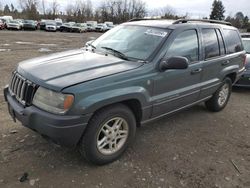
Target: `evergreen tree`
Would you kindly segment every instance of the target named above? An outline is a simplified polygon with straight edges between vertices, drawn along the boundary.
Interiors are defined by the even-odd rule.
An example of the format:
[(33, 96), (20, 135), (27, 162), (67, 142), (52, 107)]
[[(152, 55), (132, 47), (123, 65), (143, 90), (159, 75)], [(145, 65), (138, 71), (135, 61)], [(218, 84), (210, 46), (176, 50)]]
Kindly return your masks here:
[(11, 12), (9, 6), (6, 4), (4, 8), (4, 12), (3, 10), (4, 14), (9, 14)]
[(212, 5), (212, 11), (210, 15), (210, 19), (219, 20), (223, 20), (225, 19), (224, 15), (225, 11), (225, 9), (223, 5), (221, 0), (214, 0), (213, 4)]
[(11, 2), (11, 12), (14, 12), (15, 9), (13, 4)]

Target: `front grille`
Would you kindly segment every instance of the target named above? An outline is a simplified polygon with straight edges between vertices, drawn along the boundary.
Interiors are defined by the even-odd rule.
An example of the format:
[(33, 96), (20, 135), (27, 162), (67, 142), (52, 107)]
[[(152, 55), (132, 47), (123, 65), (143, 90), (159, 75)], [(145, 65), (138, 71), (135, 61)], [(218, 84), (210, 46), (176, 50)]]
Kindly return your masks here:
[(38, 87), (37, 85), (26, 79), (15, 71), (12, 76), (9, 88), (9, 90), (12, 96), (16, 98), (20, 103), (26, 106), (32, 105), (31, 104), (32, 100), (35, 92)]

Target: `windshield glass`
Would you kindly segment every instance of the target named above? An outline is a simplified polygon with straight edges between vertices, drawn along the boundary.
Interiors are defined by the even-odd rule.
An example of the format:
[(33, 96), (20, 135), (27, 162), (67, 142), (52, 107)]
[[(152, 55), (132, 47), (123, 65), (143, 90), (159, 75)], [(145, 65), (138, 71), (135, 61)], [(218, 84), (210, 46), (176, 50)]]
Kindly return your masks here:
[(99, 51), (107, 52), (107, 48), (115, 50), (120, 52), (128, 58), (132, 58), (140, 60), (146, 60), (154, 51), (157, 47), (163, 40), (168, 34), (169, 30), (158, 28), (147, 27), (143, 26), (121, 25), (109, 31), (94, 41), (92, 44), (98, 52)]
[(16, 23), (17, 25), (18, 21), (12, 20), (11, 20), (10, 23)]
[(250, 40), (244, 40), (243, 38), (243, 44), (246, 52), (249, 53), (250, 53)]
[(24, 23), (32, 24), (36, 23), (34, 21), (30, 20), (25, 20)]
[(46, 22), (46, 25), (51, 25), (55, 26), (57, 24), (54, 22)]

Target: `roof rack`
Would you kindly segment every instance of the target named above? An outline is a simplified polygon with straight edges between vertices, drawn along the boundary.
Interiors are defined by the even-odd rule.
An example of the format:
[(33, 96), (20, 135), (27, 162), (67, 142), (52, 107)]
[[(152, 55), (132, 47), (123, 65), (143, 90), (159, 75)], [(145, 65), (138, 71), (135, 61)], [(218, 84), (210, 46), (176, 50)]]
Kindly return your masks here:
[(154, 18), (133, 18), (127, 21), (130, 22), (139, 21), (148, 20), (158, 20)]
[(176, 21), (172, 23), (175, 24), (185, 23), (192, 22), (201, 22), (212, 23), (221, 24), (231, 26), (233, 25), (229, 22), (216, 20), (206, 19), (179, 19)]

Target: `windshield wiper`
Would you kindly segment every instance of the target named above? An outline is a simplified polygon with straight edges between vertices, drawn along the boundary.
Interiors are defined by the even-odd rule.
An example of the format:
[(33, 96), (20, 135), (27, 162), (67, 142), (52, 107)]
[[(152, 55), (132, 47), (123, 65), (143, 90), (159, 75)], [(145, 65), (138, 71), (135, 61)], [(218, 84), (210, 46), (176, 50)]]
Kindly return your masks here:
[(91, 48), (95, 49), (97, 48), (93, 45), (93, 44), (90, 43), (86, 45), (93, 47)]
[(111, 51), (119, 57), (125, 60), (128, 60), (128, 57), (123, 53), (119, 51), (109, 47), (101, 47), (101, 48)]

